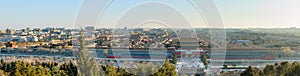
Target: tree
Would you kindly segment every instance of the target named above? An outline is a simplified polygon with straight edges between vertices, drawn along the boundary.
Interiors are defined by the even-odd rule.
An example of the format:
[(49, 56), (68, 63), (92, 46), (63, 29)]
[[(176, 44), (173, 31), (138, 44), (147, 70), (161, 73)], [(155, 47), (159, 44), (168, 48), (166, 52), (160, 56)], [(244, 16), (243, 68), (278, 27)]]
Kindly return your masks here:
[(236, 64), (232, 64), (233, 68), (234, 67), (238, 66)]
[(258, 70), (260, 69), (255, 69), (250, 66), (242, 73), (241, 72), (241, 76), (258, 76), (256, 75), (265, 76), (299, 76), (300, 74), (300, 64), (298, 62), (294, 62), (291, 64), (290, 64), (287, 62), (283, 62), (279, 64), (277, 63), (276, 63), (273, 65), (266, 65), (266, 67), (262, 70), (264, 71)]
[(172, 60), (173, 64), (176, 64), (177, 62), (177, 56), (174, 52), (173, 54), (173, 59)]
[(260, 70), (258, 74), (260, 75), (258, 76), (264, 76), (264, 72)]
[(224, 69), (227, 69), (228, 67), (225, 63), (223, 66)]
[(67, 74), (63, 71), (65, 70), (59, 70), (59, 69), (56, 65), (56, 68), (55, 66), (51, 72), (51, 75), (54, 76), (66, 76)]
[(201, 57), (200, 57), (202, 62), (203, 62), (204, 65), (208, 65), (208, 63), (207, 59), (205, 55), (201, 55)]
[(155, 68), (155, 64), (154, 66), (151, 62), (141, 62), (137, 64), (137, 70), (136, 75), (141, 76), (147, 76), (151, 74), (151, 73), (155, 71), (153, 69)]
[(228, 73), (223, 71), (221, 71), (219, 76), (227, 76)]
[(285, 73), (285, 76), (300, 76), (300, 71), (299, 73), (300, 69), (300, 64), (297, 62), (293, 62), (291, 66), (291, 70)]
[(5, 71), (1, 70), (0, 71), (0, 76), (8, 76), (8, 75)]
[(13, 76), (21, 76), (21, 72), (20, 72), (22, 65), (21, 67), (21, 62), (19, 61), (18, 60), (15, 64), (14, 69), (11, 74)]
[(2, 57), (1, 59), (1, 65), (3, 66), (5, 63)]
[(12, 69), (11, 64), (7, 63), (4, 63), (3, 66), (3, 70), (6, 72), (8, 72)]
[(100, 74), (99, 75), (100, 71), (98, 65), (98, 64), (93, 56), (90, 56), (86, 48), (85, 38), (83, 32), (82, 28), (80, 32), (79, 43), (80, 41), (79, 52), (78, 50), (76, 57), (77, 55), (78, 70), (80, 71), (78, 71), (81, 76), (99, 76)]
[(293, 52), (290, 47), (281, 47), (282, 52), (283, 52), (286, 57), (290, 57), (291, 56)]
[[(69, 75), (70, 76), (78, 76), (78, 71), (76, 66), (74, 65), (73, 64), (71, 61), (69, 63), (65, 63), (59, 66), (61, 71), (60, 71), (56, 71), (55, 69), (57, 68), (54, 68), (53, 72), (54, 71), (54, 73), (60, 73), (62, 71), (63, 72)], [(55, 65), (55, 64), (54, 63), (54, 65)]]
[(25, 63), (22, 63), (23, 68), (22, 66), (23, 71), (22, 69), (22, 75), (32, 76), (30, 75), (32, 75), (31, 72), (35, 70), (33, 66), (29, 63), (23, 62)]
[(242, 74), (241, 72), (241, 76), (258, 76), (257, 72), (254, 70), (255, 69), (251, 67), (253, 66), (249, 66)]
[(277, 72), (277, 75), (282, 76), (280, 75), (284, 75), (286, 72), (290, 71), (290, 64), (287, 62), (283, 62), (279, 64), (281, 65), (276, 68)]
[(166, 59), (164, 63), (160, 69), (155, 73), (154, 72), (153, 76), (177, 76), (176, 68), (175, 65), (169, 62), (169, 59)]
[(113, 76), (117, 75), (117, 72), (114, 66), (110, 65), (111, 66), (106, 66), (105, 68), (105, 72), (107, 76)]
[(264, 75), (268, 76), (272, 76), (276, 75), (276, 71), (275, 66), (271, 65), (266, 65), (266, 66), (263, 71), (264, 73)]
[(151, 70), (149, 69), (147, 69), (147, 65), (144, 64), (146, 63), (140, 62), (142, 63), (138, 63), (137, 65), (137, 69), (138, 73), (137, 71), (138, 74), (136, 75), (140, 75), (145, 76), (147, 75), (147, 70)]
[(36, 66), (36, 73), (33, 75), (42, 76), (50, 76), (51, 74), (49, 73), (51, 73), (49, 68), (45, 68), (41, 65), (37, 65), (39, 66)]
[[(65, 68), (68, 68), (69, 64), (58, 65), (57, 63), (53, 63), (52, 61), (51, 63), (41, 62), (43, 63), (37, 62), (32, 63), (20, 61), (10, 62), (4, 62), (3, 60), (4, 64), (3, 68), (0, 69), (0, 76), (18, 76), (78, 76), (77, 71), (76, 67), (72, 67), (69, 69), (76, 70), (76, 71), (74, 71), (66, 73), (65, 71), (66, 71), (70, 70)], [(73, 74), (72, 72), (77, 72)], [(62, 68), (57, 68), (60, 67)], [(35, 65), (32, 65), (33, 64)], [(1, 72), (2, 71), (4, 72)]]

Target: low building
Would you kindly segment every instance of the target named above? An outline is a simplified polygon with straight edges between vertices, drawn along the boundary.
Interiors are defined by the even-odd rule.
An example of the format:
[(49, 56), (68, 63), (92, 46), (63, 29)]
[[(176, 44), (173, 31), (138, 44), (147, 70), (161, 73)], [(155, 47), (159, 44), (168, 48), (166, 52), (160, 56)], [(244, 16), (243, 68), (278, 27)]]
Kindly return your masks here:
[(27, 37), (27, 41), (30, 42), (37, 42), (39, 40), (38, 37), (34, 36), (36, 37)]
[(10, 41), (6, 43), (6, 47), (17, 48), (17, 46), (16, 42)]

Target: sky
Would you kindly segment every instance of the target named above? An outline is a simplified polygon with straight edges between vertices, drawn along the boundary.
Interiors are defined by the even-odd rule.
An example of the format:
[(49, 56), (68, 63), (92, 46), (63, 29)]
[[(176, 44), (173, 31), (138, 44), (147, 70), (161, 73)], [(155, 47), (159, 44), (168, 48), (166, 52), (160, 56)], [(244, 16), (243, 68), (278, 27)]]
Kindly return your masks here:
[[(171, 27), (187, 25), (187, 27), (205, 27), (209, 26), (205, 22), (204, 16), (199, 13), (195, 7), (185, 0), (147, 0), (149, 1), (141, 0), (114, 0), (101, 15), (101, 18), (98, 18), (96, 23), (90, 25), (98, 27), (117, 27), (130, 26), (153, 27), (148, 24), (162, 23), (166, 25), (161, 25), (157, 24), (156, 26), (163, 27)], [(218, 9), (224, 24), (224, 28), (277, 28), (300, 27), (300, 4), (300, 0), (233, 0), (214, 0)], [(76, 24), (76, 20), (77, 16), (83, 14), (78, 14), (78, 11), (81, 11), (80, 7), (82, 6), (84, 0), (0, 0), (0, 29), (4, 29), (8, 28), (15, 29), (26, 28), (28, 27), (33, 28), (54, 27), (73, 28)], [(96, 16), (100, 17), (98, 13)], [(89, 19), (85, 20), (89, 22)]]

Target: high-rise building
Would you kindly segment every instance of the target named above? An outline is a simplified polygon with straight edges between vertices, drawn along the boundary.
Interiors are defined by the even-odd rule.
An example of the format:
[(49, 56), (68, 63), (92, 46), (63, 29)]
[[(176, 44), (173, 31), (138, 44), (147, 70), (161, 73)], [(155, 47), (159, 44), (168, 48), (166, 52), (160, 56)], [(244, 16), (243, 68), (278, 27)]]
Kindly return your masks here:
[(94, 30), (95, 32), (95, 27), (93, 26), (87, 26), (86, 28), (85, 26), (86, 33), (85, 37), (86, 36), (92, 37), (93, 35)]

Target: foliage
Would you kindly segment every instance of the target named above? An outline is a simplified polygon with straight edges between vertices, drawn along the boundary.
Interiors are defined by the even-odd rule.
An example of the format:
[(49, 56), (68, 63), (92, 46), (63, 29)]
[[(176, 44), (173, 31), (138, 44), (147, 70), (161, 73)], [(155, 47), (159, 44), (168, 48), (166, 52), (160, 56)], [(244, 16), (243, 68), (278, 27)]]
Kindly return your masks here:
[(177, 56), (174, 52), (173, 55), (172, 63), (175, 64), (177, 63)]
[(168, 59), (166, 59), (164, 63), (160, 69), (158, 71), (153, 74), (153, 76), (177, 76), (176, 68), (174, 64), (170, 63)]
[(290, 47), (282, 47), (279, 49), (281, 49), (284, 55), (284, 56), (289, 57), (292, 55), (293, 51), (293, 49), (292, 51)]
[(255, 69), (250, 66), (242, 73), (241, 72), (241, 76), (258, 76), (258, 74), (255, 70)]
[(287, 62), (283, 62), (279, 64), (277, 63), (276, 63), (273, 65), (266, 65), (266, 67), (261, 70), (257, 69), (255, 69), (250, 66), (242, 73), (241, 72), (241, 76), (259, 76), (257, 75), (262, 76), (300, 76), (300, 63), (298, 62), (294, 62), (291, 64)]
[[(69, 76), (77, 76), (76, 72), (78, 71), (72, 70), (78, 68), (74, 66), (69, 63), (65, 63), (65, 64), (60, 66), (55, 63), (48, 63), (42, 62), (44, 63), (34, 62), (33, 63), (27, 62), (18, 61), (12, 62), (4, 62), (4, 59), (2, 65), (4, 66), (1, 66), (0, 73), (1, 76), (5, 75), (5, 76), (9, 75), (14, 76), (64, 76), (68, 75)], [(70, 67), (73, 66), (73, 67), (69, 69), (65, 69), (61, 67)], [(73, 74), (74, 73), (76, 74)]]
[(204, 65), (208, 65), (208, 63), (207, 59), (205, 55), (201, 55), (200, 57)]
[[(37, 62), (39, 61), (33, 62), (28, 62), (18, 61), (10, 62), (6, 62), (2, 59), (0, 60), (2, 61), (0, 64), (0, 76), (46, 76), (81, 76), (79, 73), (77, 65), (76, 65), (71, 61), (70, 61), (63, 63), (60, 64), (55, 62)], [(110, 65), (103, 65), (99, 68), (102, 68), (104, 72), (97, 72), (100, 74), (107, 76), (129, 76), (140, 75), (145, 76), (149, 75), (153, 72), (156, 72), (151, 75), (152, 76), (177, 76), (175, 65), (168, 61), (170, 60), (166, 59), (165, 63), (163, 65), (160, 69), (156, 70), (153, 69), (159, 67), (152, 64), (154, 63), (148, 62), (138, 64), (138, 68), (137, 70), (138, 74), (134, 74), (130, 73), (126, 70), (122, 68), (117, 67)]]
[(98, 67), (98, 63), (96, 61), (94, 56), (90, 56), (87, 49), (86, 48), (85, 38), (83, 32), (83, 30), (81, 30), (79, 40), (80, 43), (79, 50), (76, 55), (77, 56), (78, 70), (80, 71), (78, 71), (81, 76), (97, 76), (101, 75), (99, 74), (100, 72), (100, 68)]
[(228, 65), (223, 65), (224, 70), (225, 69), (228, 68)]

